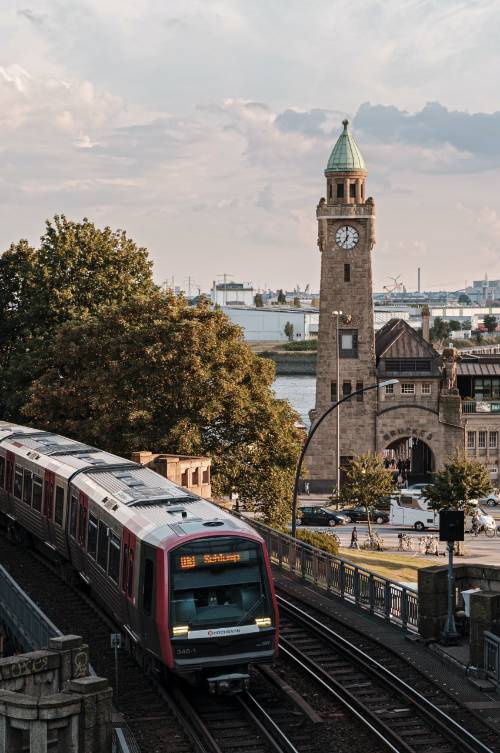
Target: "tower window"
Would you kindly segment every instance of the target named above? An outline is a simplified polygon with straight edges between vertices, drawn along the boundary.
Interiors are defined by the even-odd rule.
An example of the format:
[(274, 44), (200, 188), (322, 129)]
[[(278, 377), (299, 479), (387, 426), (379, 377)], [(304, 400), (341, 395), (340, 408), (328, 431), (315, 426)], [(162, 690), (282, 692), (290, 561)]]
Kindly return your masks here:
[(339, 354), (341, 358), (358, 358), (358, 331), (353, 329), (348, 330), (341, 330), (340, 337), (340, 345)]
[(331, 388), (331, 392), (330, 399), (332, 403), (337, 401), (337, 383), (336, 381), (332, 381), (330, 387)]
[(330, 183), (328, 187), (328, 193), (330, 200), (332, 197), (333, 192), (332, 189), (332, 184)]
[(338, 183), (337, 186), (337, 198), (344, 198), (344, 183)]
[(356, 185), (355, 183), (351, 183), (349, 187), (349, 192), (350, 198), (356, 198)]
[(351, 266), (349, 263), (345, 263), (347, 264), (344, 264), (344, 282), (350, 282), (351, 280)]
[[(356, 384), (356, 391), (362, 390), (363, 388), (363, 382), (361, 381), (357, 381)], [(364, 394), (362, 392), (356, 396), (357, 403), (358, 402), (363, 402)]]
[(346, 397), (350, 395), (352, 390), (351, 383), (350, 381), (344, 381), (343, 384), (343, 397)]

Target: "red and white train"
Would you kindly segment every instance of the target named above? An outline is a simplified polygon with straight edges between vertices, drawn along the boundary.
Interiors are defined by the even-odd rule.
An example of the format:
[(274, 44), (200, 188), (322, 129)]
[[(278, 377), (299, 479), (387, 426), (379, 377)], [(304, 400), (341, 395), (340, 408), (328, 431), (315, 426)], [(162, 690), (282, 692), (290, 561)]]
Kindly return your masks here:
[(248, 664), (270, 662), (276, 653), (278, 637), (278, 613), (267, 552), (261, 537), (244, 522), (141, 465), (56, 434), (0, 421), (0, 511), (20, 537), (28, 535), (50, 548), (55, 556), (72, 564), (107, 611), (118, 622), (149, 669), (166, 668), (195, 682), (207, 681), (211, 692), (233, 692), (248, 685)]

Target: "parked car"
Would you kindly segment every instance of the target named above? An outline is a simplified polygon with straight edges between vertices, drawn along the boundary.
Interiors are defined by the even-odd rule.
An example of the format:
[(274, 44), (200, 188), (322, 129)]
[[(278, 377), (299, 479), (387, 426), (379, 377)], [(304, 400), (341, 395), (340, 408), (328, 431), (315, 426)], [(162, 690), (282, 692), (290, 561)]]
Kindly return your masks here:
[[(349, 522), (354, 522), (367, 521), (368, 519), (366, 508), (362, 505), (358, 505), (351, 509), (347, 508), (340, 511), (340, 514), (346, 516)], [(389, 512), (386, 510), (380, 510), (373, 507), (369, 507), (371, 520), (377, 524), (381, 524), (389, 522)]]
[(480, 499), (478, 503), (492, 507), (498, 505), (500, 502), (500, 494), (497, 492), (492, 492), (487, 496)]
[(340, 513), (317, 506), (299, 507), (300, 516), (297, 521), (298, 525), (305, 525), (328, 526), (333, 527), (337, 525), (343, 525), (347, 524), (348, 520), (346, 516)]

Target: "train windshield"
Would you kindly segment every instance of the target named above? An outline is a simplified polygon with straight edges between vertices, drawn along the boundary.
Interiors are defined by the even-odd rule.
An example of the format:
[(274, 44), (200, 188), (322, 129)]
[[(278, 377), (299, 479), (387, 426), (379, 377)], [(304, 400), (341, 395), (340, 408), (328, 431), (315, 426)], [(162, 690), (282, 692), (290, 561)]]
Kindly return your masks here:
[(201, 630), (216, 627), (254, 624), (257, 618), (273, 618), (272, 607), (261, 545), (252, 541), (230, 537), (206, 538), (175, 549), (170, 555), (171, 610), (170, 619), (172, 627), (182, 625), (189, 626), (189, 630)]

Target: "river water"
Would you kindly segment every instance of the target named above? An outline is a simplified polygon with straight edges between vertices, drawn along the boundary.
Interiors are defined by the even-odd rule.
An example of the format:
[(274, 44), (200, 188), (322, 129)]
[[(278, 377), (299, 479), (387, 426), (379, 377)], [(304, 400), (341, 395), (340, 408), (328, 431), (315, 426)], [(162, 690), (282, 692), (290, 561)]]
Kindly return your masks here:
[(310, 409), (314, 407), (315, 402), (316, 380), (315, 376), (282, 376), (276, 378), (273, 386), (277, 397), (281, 399), (287, 399), (293, 408), (299, 413), (304, 424), (309, 428), (310, 422), (308, 414)]

